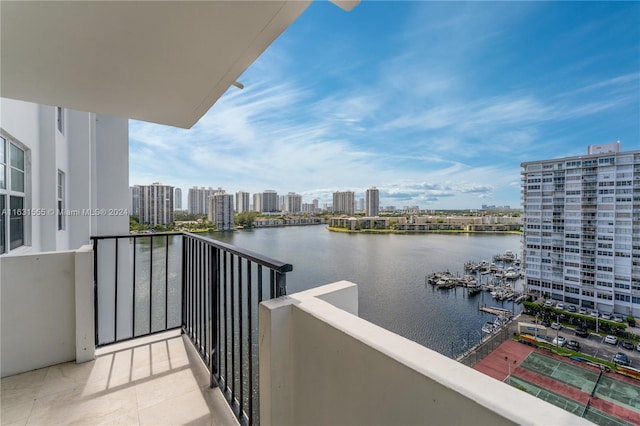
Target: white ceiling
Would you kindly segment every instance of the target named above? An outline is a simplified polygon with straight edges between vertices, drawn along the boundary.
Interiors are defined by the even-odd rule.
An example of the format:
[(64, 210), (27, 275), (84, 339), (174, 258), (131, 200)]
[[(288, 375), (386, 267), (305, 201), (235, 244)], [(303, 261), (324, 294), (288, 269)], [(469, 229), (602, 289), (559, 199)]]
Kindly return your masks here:
[[(187, 128), (193, 126), (257, 57), (307, 8), (311, 0), (273, 1), (4, 1), (0, 3), (1, 27), (0, 95), (4, 97), (80, 110), (96, 112)], [(359, 2), (335, 0), (336, 4), (348, 11)]]

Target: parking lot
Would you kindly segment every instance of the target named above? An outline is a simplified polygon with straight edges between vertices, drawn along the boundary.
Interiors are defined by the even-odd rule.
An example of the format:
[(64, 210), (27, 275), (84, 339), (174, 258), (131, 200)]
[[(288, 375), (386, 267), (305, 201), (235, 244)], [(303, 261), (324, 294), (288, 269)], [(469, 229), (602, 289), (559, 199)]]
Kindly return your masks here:
[[(640, 369), (640, 351), (637, 351), (635, 346), (633, 350), (622, 348), (620, 338), (616, 346), (604, 342), (604, 337), (598, 335), (594, 333), (590, 333), (587, 337), (580, 337), (575, 335), (575, 329), (563, 326), (560, 330), (555, 330), (547, 326), (547, 339), (550, 344), (556, 336), (561, 336), (566, 337), (567, 341), (572, 340), (579, 342), (580, 346), (580, 352), (584, 354), (602, 359), (611, 362), (616, 353), (621, 352), (625, 354), (631, 362), (631, 367)], [(536, 321), (532, 316), (527, 319), (520, 318), (519, 321), (532, 322)]]

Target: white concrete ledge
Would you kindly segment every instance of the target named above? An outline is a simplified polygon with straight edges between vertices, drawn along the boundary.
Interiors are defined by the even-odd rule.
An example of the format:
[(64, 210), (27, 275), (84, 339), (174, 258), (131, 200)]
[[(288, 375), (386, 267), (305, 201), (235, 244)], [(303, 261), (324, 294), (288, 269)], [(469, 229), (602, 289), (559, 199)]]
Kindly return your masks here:
[(0, 356), (0, 376), (4, 377), (69, 361), (85, 362), (94, 358), (93, 277), (93, 252), (91, 246), (85, 246), (76, 251), (41, 252), (33, 254), (0, 257), (0, 290), (1, 294), (0, 319), (2, 341)]
[[(259, 313), (261, 423), (269, 425), (339, 424), (393, 425), (398, 424), (461, 424), (476, 425), (482, 424), (563, 425), (591, 424), (583, 419), (456, 362), (438, 353), (353, 315), (357, 309), (357, 285), (343, 281), (260, 304)], [(350, 307), (348, 312), (338, 306)]]

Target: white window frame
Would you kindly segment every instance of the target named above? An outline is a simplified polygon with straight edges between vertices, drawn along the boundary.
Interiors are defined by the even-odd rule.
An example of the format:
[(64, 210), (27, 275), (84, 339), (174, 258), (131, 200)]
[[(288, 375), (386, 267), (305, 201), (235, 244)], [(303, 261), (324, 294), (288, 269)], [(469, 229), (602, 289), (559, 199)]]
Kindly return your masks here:
[[(3, 216), (0, 221), (3, 232), (0, 232), (0, 236), (3, 240), (0, 246), (0, 256), (28, 245), (28, 234), (29, 222), (25, 219), (30, 206), (27, 194), (28, 189), (29, 159), (29, 149), (4, 132), (0, 132), (0, 137), (3, 141), (4, 151), (2, 161), (4, 177), (4, 187), (0, 187), (0, 196), (2, 200), (0, 204), (1, 211), (0, 212)], [(14, 242), (11, 239), (11, 221), (21, 216), (22, 230), (22, 239), (21, 244), (11, 247)], [(22, 170), (11, 165), (11, 147), (12, 145), (23, 153), (23, 159)], [(22, 191), (13, 189), (12, 186), (12, 169), (22, 173), (23, 184)], [(22, 198), (22, 206), (20, 212), (12, 210), (11, 201), (12, 198)]]

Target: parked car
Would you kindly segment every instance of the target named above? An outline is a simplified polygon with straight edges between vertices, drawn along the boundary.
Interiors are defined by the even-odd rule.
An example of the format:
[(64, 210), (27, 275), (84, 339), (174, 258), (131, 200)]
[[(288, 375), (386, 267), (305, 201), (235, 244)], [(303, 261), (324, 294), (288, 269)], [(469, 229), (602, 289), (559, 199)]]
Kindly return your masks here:
[(631, 341), (625, 340), (621, 342), (621, 346), (625, 349), (630, 350), (634, 350), (634, 345)]
[(619, 352), (614, 356), (613, 361), (614, 363), (619, 365), (628, 366), (630, 365), (630, 361), (628, 357), (624, 353), (620, 352)]
[(551, 300), (547, 300), (546, 302), (545, 300), (544, 306), (548, 307), (552, 307), (554, 306), (554, 302)]
[(576, 336), (583, 337), (587, 337), (589, 334), (586, 328), (581, 326), (577, 326), (575, 330), (575, 332)]
[(547, 319), (546, 318), (542, 320), (541, 323), (542, 326), (549, 327), (551, 324), (551, 322)]
[(612, 314), (608, 312), (602, 312), (602, 318), (605, 320), (611, 320), (612, 318)]
[(607, 335), (604, 340), (605, 343), (613, 345), (617, 345), (618, 341), (617, 337), (612, 335)]
[(587, 313), (587, 312), (586, 308), (580, 307), (579, 310), (579, 314), (581, 314), (586, 315)]
[(565, 307), (564, 303), (559, 303), (556, 305), (556, 309), (558, 309), (563, 310)]
[(613, 321), (620, 323), (624, 322), (624, 317), (622, 315), (618, 314), (614, 314), (613, 317)]
[(558, 330), (559, 330), (563, 327), (562, 326), (561, 324), (557, 322), (553, 322), (550, 327), (553, 329)]
[(590, 314), (592, 317), (596, 317), (596, 318), (600, 316), (600, 314), (598, 310), (592, 310), (590, 313)]
[(568, 312), (575, 313), (577, 310), (575, 306), (573, 305), (569, 305), (567, 308)]
[(565, 337), (561, 336), (557, 336), (557, 337), (553, 339), (552, 344), (556, 346), (561, 347), (565, 346), (566, 342), (567, 341)]
[(580, 343), (577, 341), (573, 340), (569, 340), (567, 343), (567, 348), (568, 348), (575, 351), (579, 351), (580, 349)]
[(640, 341), (637, 345), (636, 349), (639, 351), (640, 351)]

